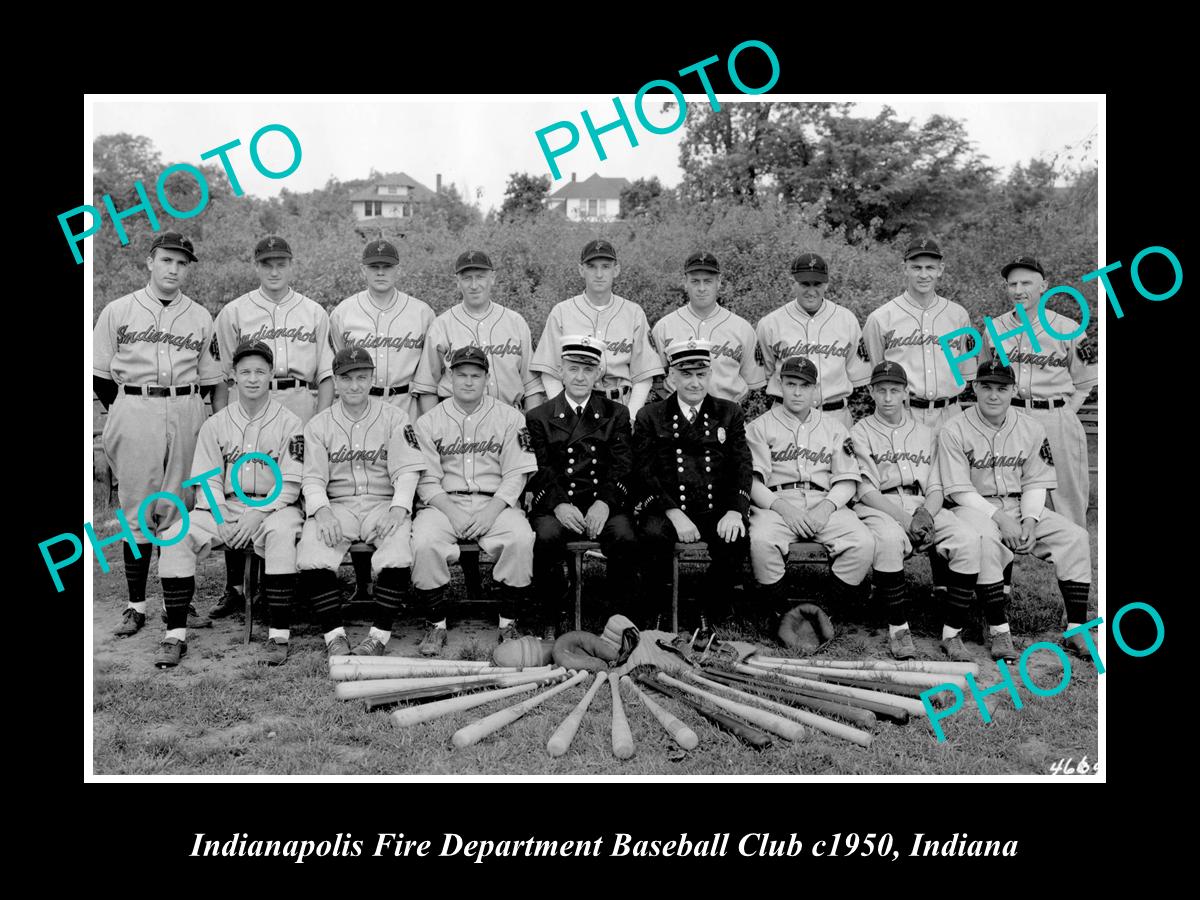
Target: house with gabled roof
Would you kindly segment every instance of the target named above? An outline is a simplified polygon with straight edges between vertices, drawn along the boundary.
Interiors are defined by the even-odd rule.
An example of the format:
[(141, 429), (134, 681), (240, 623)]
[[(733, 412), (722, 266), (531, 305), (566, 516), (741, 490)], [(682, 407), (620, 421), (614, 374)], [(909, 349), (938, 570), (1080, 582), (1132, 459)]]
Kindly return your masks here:
[(612, 221), (620, 217), (620, 191), (631, 183), (627, 179), (620, 177), (605, 178), (595, 174), (580, 183), (576, 178), (574, 171), (570, 182), (546, 197), (546, 206), (548, 210), (557, 212), (574, 221)]
[[(421, 204), (428, 203), (437, 194), (404, 172), (380, 176), (362, 189), (353, 193), (350, 199), (356, 219), (361, 222), (379, 219), (409, 219)], [(437, 178), (437, 191), (441, 190), (441, 174)]]

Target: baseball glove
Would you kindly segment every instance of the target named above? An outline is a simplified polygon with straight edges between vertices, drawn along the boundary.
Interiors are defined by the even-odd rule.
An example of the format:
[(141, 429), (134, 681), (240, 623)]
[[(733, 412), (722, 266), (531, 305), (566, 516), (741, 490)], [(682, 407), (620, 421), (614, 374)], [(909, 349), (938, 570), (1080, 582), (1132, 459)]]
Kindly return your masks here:
[(784, 615), (781, 621), (778, 632), (779, 639), (789, 648), (812, 654), (833, 640), (835, 634), (832, 622), (827, 614), (815, 604), (802, 603), (795, 606)]
[(922, 552), (928, 549), (933, 544), (935, 527), (933, 517), (923, 506), (913, 514), (909, 532), (909, 537), (915, 552)]

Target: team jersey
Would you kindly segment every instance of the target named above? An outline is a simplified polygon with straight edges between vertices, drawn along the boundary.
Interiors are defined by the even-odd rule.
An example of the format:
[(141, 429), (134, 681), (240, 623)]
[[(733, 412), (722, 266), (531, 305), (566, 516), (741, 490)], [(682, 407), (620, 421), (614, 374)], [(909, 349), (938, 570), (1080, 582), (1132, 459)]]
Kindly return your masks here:
[(657, 351), (660, 364), (664, 369), (668, 368), (667, 347), (681, 340), (702, 339), (712, 343), (712, 372), (709, 393), (719, 398), (738, 402), (752, 389), (760, 388), (767, 383), (767, 376), (758, 358), (755, 331), (746, 320), (719, 305), (708, 318), (700, 319), (686, 304), (657, 320), (650, 333), (651, 347)]
[(559, 377), (561, 361), (561, 344), (563, 335), (587, 334), (604, 343), (604, 355), (601, 365), (601, 376), (595, 387), (599, 390), (618, 389), (665, 374), (665, 369), (649, 339), (650, 329), (644, 312), (639, 305), (613, 293), (610, 303), (601, 310), (588, 302), (585, 295), (578, 295), (555, 305), (548, 317), (531, 364), (531, 370)]
[[(1068, 340), (1053, 337), (1046, 332), (1039, 317), (1034, 316), (1031, 320), (1041, 352), (1034, 352), (1028, 332), (1024, 330), (1002, 342), (1016, 381), (1016, 397), (1044, 400), (1069, 397), (1078, 391), (1088, 394), (1098, 381), (1096, 349), (1085, 333)], [(1052, 328), (1060, 334), (1070, 334), (1078, 330), (1078, 323), (1047, 308), (1044, 315)], [(1023, 325), (1014, 310), (994, 319), (994, 327), (1000, 335)], [(995, 355), (994, 340), (989, 332), (988, 337)]]
[(448, 364), (453, 352), (460, 347), (473, 346), (483, 349), (490, 359), (486, 392), (506, 405), (519, 406), (525, 397), (543, 391), (540, 377), (531, 372), (532, 340), (528, 324), (521, 315), (492, 301), (486, 315), (480, 319), (472, 316), (461, 302), (436, 317), (429, 330), (413, 383), (414, 392), (448, 398), (452, 392)]
[[(236, 400), (204, 421), (199, 431), (191, 471), (192, 478), (215, 469), (220, 473), (209, 478), (209, 488), (214, 498), (229, 498), (241, 503), (235, 491), (233, 472), (235, 462), (248, 453), (263, 453), (276, 462), (284, 482), (300, 483), (303, 472), (304, 447), (303, 428), (298, 417), (275, 400), (269, 400), (257, 416), (252, 419)], [(264, 460), (255, 457), (238, 466), (237, 481), (246, 497), (262, 499), (274, 493), (277, 484), (274, 472)], [(198, 486), (195, 506), (212, 511), (206, 492)], [(256, 508), (263, 511), (271, 511), (278, 506), (274, 503)]]
[(419, 365), (429, 329), (435, 318), (432, 308), (423, 301), (396, 290), (388, 306), (381, 309), (372, 302), (369, 291), (363, 291), (340, 302), (330, 315), (330, 336), (333, 351), (349, 347), (362, 347), (370, 351), (375, 363), (374, 386), (379, 388), (400, 387), (412, 384)]
[(233, 378), (232, 356), (240, 344), (261, 341), (272, 349), (274, 358), (273, 378), (293, 377), (316, 384), (332, 375), (333, 352), (329, 338), (330, 323), (328, 314), (320, 304), (293, 290), (277, 303), (271, 301), (256, 289), (228, 303), (217, 315), (215, 324), (221, 365), (227, 379)]
[(1010, 408), (1001, 428), (994, 428), (983, 420), (976, 406), (946, 422), (939, 434), (939, 469), (945, 492), (949, 495), (971, 489), (986, 497), (1019, 494), (1035, 488), (1054, 489), (1057, 483), (1045, 430), (1038, 420), (1019, 410)]
[(93, 330), (93, 373), (121, 384), (137, 385), (182, 386), (198, 383), (205, 386), (219, 383), (224, 379), (215, 356), (216, 343), (212, 316), (204, 307), (181, 293), (166, 307), (144, 288), (112, 301), (102, 309)]
[(416, 425), (417, 437), (424, 456), (425, 471), (417, 488), (423, 501), (444, 491), (468, 491), (496, 493), (504, 479), (515, 474), (536, 472), (538, 467), (525, 426), (524, 416), (517, 410), (486, 395), (477, 409), (471, 414), (464, 413), (453, 399), (441, 403), (420, 418)]
[(917, 486), (923, 494), (942, 489), (938, 473), (936, 445), (931, 429), (906, 413), (902, 422), (893, 427), (874, 414), (860, 419), (849, 432), (862, 476), (858, 497), (873, 489), (888, 491), (904, 486)]
[(780, 361), (796, 354), (809, 358), (818, 368), (818, 404), (830, 403), (848, 397), (854, 388), (869, 383), (872, 368), (860, 352), (862, 332), (857, 319), (849, 309), (826, 299), (815, 314), (810, 317), (794, 300), (762, 317), (756, 328), (757, 340), (769, 378), (766, 392), (776, 397), (783, 397), (778, 373)]
[(798, 482), (809, 482), (816, 487), (826, 490), (839, 481), (859, 481), (861, 477), (846, 428), (838, 419), (813, 408), (803, 422), (780, 404), (776, 404), (772, 409), (753, 420), (747, 428), (747, 439), (751, 450), (754, 472), (762, 477), (767, 487)]
[(364, 416), (356, 421), (347, 415), (341, 401), (313, 416), (304, 429), (304, 464), (303, 485), (306, 501), (315, 496), (318, 500), (318, 506), (309, 503), (307, 512), (310, 516), (318, 508), (321, 495), (330, 499), (364, 495), (393, 497), (395, 479), (401, 474), (420, 471), (426, 467), (406, 411), (370, 396)]
[[(928, 308), (918, 307), (905, 293), (882, 305), (868, 316), (863, 331), (864, 341), (872, 367), (886, 360), (900, 364), (905, 370), (911, 395), (927, 400), (944, 399), (956, 396), (964, 390), (966, 382), (973, 380), (978, 364), (977, 357), (961, 360), (958, 368), (964, 381), (962, 387), (956, 384), (947, 359), (939, 342), (939, 336), (971, 325), (969, 315), (962, 306), (939, 295)], [(968, 336), (964, 334), (953, 338), (951, 345), (957, 355), (968, 349)]]

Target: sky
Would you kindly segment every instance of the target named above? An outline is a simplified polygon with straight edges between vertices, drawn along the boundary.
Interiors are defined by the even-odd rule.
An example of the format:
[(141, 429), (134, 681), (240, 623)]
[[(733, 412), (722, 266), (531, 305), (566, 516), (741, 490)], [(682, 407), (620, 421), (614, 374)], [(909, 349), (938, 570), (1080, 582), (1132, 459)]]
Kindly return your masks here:
[[(579, 115), (586, 108), (597, 128), (616, 119), (611, 95), (506, 99), (487, 97), (340, 97), (318, 98), (260, 97), (239, 98), (90, 96), (92, 136), (123, 132), (150, 137), (166, 162), (200, 162), (201, 153), (237, 139), (243, 144), (230, 152), (230, 160), (246, 193), (264, 197), (277, 195), (282, 188), (303, 193), (323, 186), (331, 176), (343, 181), (365, 178), (373, 167), (380, 172), (402, 171), (433, 190), (438, 173), (484, 211), (501, 205), (508, 176), (514, 172), (551, 173), (534, 134), (559, 121), (572, 121), (581, 133), (578, 147), (557, 158), (563, 177), (552, 183), (552, 191), (567, 183), (575, 171), (580, 181), (594, 174), (631, 179), (656, 176), (668, 187), (677, 184), (683, 175), (676, 162), (684, 128), (659, 136), (642, 129), (633, 112), (634, 96), (621, 96), (640, 144), (631, 148), (621, 128), (602, 135), (608, 159), (598, 160)], [(1003, 101), (955, 96), (942, 99), (870, 97), (856, 104), (856, 115), (875, 115), (886, 102), (902, 118), (921, 122), (938, 113), (962, 119), (977, 150), (1004, 171), (1033, 157), (1047, 157), (1088, 137), (1097, 127), (1101, 99), (1045, 100), (1036, 97)], [(299, 167), (283, 179), (269, 179), (255, 172), (247, 152), (250, 139), (263, 125), (284, 124), (295, 133), (303, 151)], [(269, 133), (258, 146), (264, 165), (281, 171), (292, 159), (287, 140), (279, 133)], [(671, 123), (678, 114), (647, 103), (647, 118), (659, 126)], [(568, 138), (562, 129), (546, 138), (555, 149)], [(768, 95), (769, 99), (836, 99)], [(703, 94), (687, 97), (689, 104), (706, 102)], [(736, 95), (719, 95), (722, 102), (746, 99)]]

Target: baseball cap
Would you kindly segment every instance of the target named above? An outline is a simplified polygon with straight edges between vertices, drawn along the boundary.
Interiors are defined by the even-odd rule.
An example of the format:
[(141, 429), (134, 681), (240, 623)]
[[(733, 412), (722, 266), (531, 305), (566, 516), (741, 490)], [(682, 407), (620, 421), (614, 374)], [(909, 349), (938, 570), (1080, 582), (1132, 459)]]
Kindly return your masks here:
[(612, 244), (606, 240), (598, 239), (590, 242), (585, 245), (581, 253), (580, 262), (584, 264), (593, 259), (600, 258), (609, 258), (615, 261), (617, 258), (615, 250)]
[(399, 252), (393, 244), (385, 240), (380, 239), (365, 245), (362, 262), (365, 266), (376, 263), (386, 263), (395, 265), (399, 263)]
[(976, 383), (1011, 384), (1015, 384), (1015, 377), (1010, 367), (1001, 364), (997, 356), (992, 358), (979, 365), (975, 379)]
[(232, 363), (235, 367), (241, 359), (247, 356), (255, 355), (263, 357), (267, 362), (269, 366), (273, 366), (274, 359), (272, 350), (267, 344), (261, 341), (244, 342), (239, 345), (234, 352), (232, 358)]
[(721, 270), (720, 265), (716, 257), (711, 253), (704, 251), (698, 251), (693, 253), (687, 258), (684, 268), (684, 275), (694, 271), (708, 271), (720, 274)]
[(870, 385), (873, 386), (879, 383), (893, 382), (907, 387), (908, 381), (907, 376), (903, 367), (897, 363), (890, 361), (884, 361), (875, 366), (871, 374)]
[(488, 357), (481, 348), (473, 346), (467, 346), (458, 348), (452, 352), (448, 367), (452, 370), (462, 365), (470, 364), (479, 366), (487, 372), (490, 368)]
[(927, 236), (912, 240), (907, 247), (903, 259), (906, 261), (914, 257), (921, 255), (927, 255), (936, 257), (942, 259), (943, 255), (937, 242), (932, 238)]
[(488, 255), (484, 252), (480, 250), (469, 250), (459, 255), (455, 265), (455, 274), (458, 274), (468, 269), (480, 269), (493, 270), (494, 267)]
[(826, 261), (816, 253), (810, 252), (801, 253), (792, 263), (790, 271), (794, 278), (822, 282), (828, 282), (828, 267)]
[(258, 241), (254, 253), (254, 262), (275, 258), (292, 258), (293, 254), (288, 244), (283, 238), (273, 235)]
[(816, 384), (818, 379), (817, 368), (811, 360), (803, 356), (796, 355), (787, 357), (782, 361), (779, 372), (780, 378), (787, 377), (797, 378), (807, 384)]
[(158, 235), (153, 239), (150, 249), (151, 256), (156, 249), (163, 249), (180, 251), (186, 254), (192, 262), (198, 261), (192, 241), (175, 231), (167, 231)]
[(1003, 278), (1007, 279), (1009, 272), (1016, 268), (1025, 268), (1035, 271), (1044, 278), (1045, 274), (1044, 268), (1036, 258), (1028, 255), (1018, 255), (1011, 261), (1002, 266), (1000, 271)]
[(677, 342), (667, 347), (666, 351), (669, 366), (683, 370), (691, 370), (707, 368), (711, 365), (711, 342), (697, 339), (690, 339), (685, 342)]
[(603, 348), (599, 341), (590, 335), (569, 335), (562, 338), (561, 356), (563, 360), (594, 364), (600, 363), (603, 357)]
[(361, 369), (373, 369), (375, 365), (372, 356), (366, 349), (359, 347), (345, 347), (335, 355), (332, 367), (334, 375), (340, 375)]

